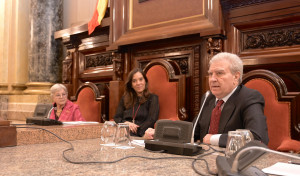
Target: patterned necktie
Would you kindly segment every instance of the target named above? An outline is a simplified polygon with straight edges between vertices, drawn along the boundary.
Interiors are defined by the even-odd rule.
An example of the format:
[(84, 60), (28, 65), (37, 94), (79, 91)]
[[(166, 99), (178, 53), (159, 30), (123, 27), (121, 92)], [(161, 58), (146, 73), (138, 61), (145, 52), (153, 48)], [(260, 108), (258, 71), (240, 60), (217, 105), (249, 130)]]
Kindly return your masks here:
[(221, 114), (221, 107), (224, 102), (223, 100), (218, 100), (216, 107), (213, 109), (211, 117), (209, 132), (209, 134), (217, 134), (218, 132), (219, 123)]

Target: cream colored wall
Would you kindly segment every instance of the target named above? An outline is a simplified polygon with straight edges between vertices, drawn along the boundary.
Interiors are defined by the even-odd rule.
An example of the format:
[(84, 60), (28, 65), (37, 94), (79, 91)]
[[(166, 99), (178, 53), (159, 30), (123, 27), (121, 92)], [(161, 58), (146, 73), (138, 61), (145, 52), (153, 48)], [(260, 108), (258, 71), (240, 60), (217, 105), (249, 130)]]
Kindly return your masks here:
[[(28, 81), (28, 53), (30, 37), (30, 23), (29, 19), (30, 7), (30, 0), (0, 0), (0, 77), (0, 119), (19, 120), (23, 120), (32, 115), (35, 107), (37, 103), (47, 103), (51, 102), (49, 95), (25, 95), (23, 90), (27, 87), (25, 85)], [(91, 19), (96, 7), (97, 0), (63, 0), (63, 28), (68, 28), (86, 23)]]

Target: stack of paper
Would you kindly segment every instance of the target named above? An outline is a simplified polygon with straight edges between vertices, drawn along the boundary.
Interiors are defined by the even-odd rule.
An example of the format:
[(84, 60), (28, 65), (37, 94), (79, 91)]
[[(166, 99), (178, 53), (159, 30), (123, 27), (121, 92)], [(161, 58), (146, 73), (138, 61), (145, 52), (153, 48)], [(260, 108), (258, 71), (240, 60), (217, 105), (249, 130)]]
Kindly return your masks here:
[(277, 163), (267, 168), (261, 170), (264, 172), (270, 174), (280, 175), (289, 176), (299, 176), (300, 174), (300, 165), (284, 163), (280, 162)]

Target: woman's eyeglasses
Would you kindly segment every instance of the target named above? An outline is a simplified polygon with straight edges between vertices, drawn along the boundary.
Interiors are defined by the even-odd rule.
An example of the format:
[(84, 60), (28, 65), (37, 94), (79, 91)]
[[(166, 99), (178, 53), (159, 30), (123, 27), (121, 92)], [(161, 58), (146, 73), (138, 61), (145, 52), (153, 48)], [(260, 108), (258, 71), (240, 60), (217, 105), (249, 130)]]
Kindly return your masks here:
[(66, 94), (57, 94), (56, 93), (55, 98), (64, 98), (68, 95)]

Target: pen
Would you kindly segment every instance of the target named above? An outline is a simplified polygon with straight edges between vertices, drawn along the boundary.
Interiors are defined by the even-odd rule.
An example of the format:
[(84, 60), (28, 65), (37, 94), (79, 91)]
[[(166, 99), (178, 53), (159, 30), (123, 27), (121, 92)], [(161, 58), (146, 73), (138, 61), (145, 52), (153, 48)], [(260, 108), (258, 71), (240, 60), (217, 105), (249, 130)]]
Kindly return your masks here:
[(288, 161), (289, 164), (293, 164), (300, 165), (300, 161)]

